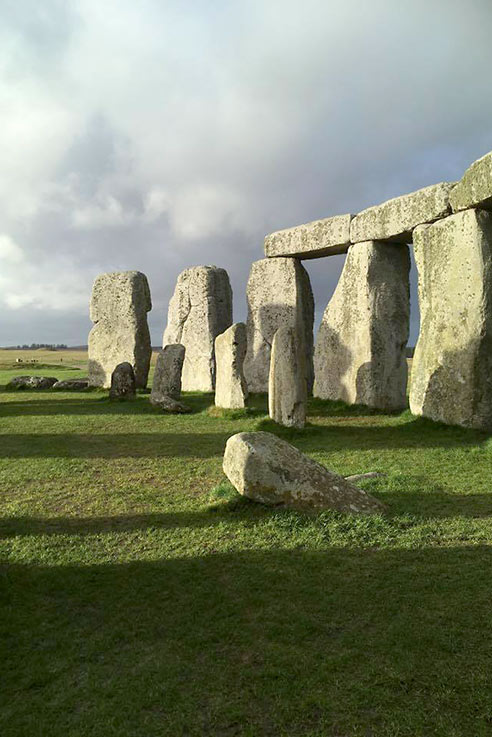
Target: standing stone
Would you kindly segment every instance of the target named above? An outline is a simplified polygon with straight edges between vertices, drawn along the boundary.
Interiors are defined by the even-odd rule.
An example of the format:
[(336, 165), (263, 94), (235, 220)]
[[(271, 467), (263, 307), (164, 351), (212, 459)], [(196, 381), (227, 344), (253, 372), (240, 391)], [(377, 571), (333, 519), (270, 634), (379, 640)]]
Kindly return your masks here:
[(152, 391), (152, 395), (166, 395), (178, 401), (181, 395), (182, 369), (185, 356), (185, 349), (183, 345), (179, 344), (168, 344), (159, 352), (156, 363), (153, 380)]
[(147, 382), (151, 356), (151, 345), (146, 313), (151, 309), (150, 289), (145, 275), (137, 271), (129, 271), (102, 274), (96, 278), (93, 288), (90, 309), (91, 320), (95, 323), (89, 335), (88, 347), (89, 361), (89, 385), (109, 388), (111, 381), (111, 374), (119, 363), (127, 361), (133, 366), (137, 387), (144, 388)]
[(296, 330), (290, 327), (284, 326), (277, 330), (274, 337), (272, 346), (269, 379), (269, 415), (275, 422), (290, 427), (301, 428), (305, 426), (307, 394), (307, 384), (305, 356), (304, 351), (300, 350)]
[(135, 399), (136, 395), (136, 383), (134, 371), (132, 365), (127, 362), (123, 362), (118, 364), (112, 374), (110, 391), (109, 395), (110, 399), (116, 399), (120, 400)]
[(186, 269), (179, 275), (174, 293), (169, 304), (168, 321), (163, 340), (164, 347), (169, 344), (181, 343), (186, 349), (182, 375), (182, 387), (184, 391), (198, 391), (209, 392), (214, 390), (216, 369), (214, 344), (215, 338), (232, 324), (232, 292), (228, 275), (224, 269), (213, 266), (200, 266)]
[(302, 453), (292, 445), (270, 433), (264, 432), (243, 432), (232, 436), (227, 440), (223, 461), (223, 471), (239, 493), (255, 501), (269, 505), (284, 505), (299, 509), (325, 509), (330, 508), (341, 512), (366, 514), (383, 512), (386, 508), (381, 502), (355, 486), (351, 482), (336, 474)]
[(315, 374), (314, 395), (323, 399), (342, 400), (350, 404), (360, 404), (387, 410), (401, 409), (406, 405), (407, 366), (405, 352), (409, 328), (409, 275), (410, 261), (408, 247), (404, 245), (374, 242), (355, 244), (349, 250), (339, 282), (322, 318), (315, 351)]
[(481, 210), (466, 210), (427, 227), (418, 228), (414, 235), (414, 248), (419, 277), (420, 334), (413, 359), (410, 394), (410, 406), (412, 413), (425, 416), (441, 422), (488, 430), (492, 429), (492, 213)]
[(243, 365), (246, 352), (246, 327), (244, 323), (235, 323), (215, 339), (216, 372), (215, 406), (225, 408), (236, 409), (245, 407), (248, 394), (248, 390), (243, 372)]
[(299, 340), (299, 350), (303, 351), (306, 359), (306, 372), (309, 392), (312, 388), (313, 378), (312, 356), (313, 340), (314, 303), (309, 277), (298, 259), (280, 257), (262, 259), (253, 263), (251, 269), (247, 287), (248, 314), (247, 323), (247, 350), (244, 371), (249, 391), (259, 393), (268, 391), (271, 346), (276, 332), (281, 326), (288, 326), (296, 329)]

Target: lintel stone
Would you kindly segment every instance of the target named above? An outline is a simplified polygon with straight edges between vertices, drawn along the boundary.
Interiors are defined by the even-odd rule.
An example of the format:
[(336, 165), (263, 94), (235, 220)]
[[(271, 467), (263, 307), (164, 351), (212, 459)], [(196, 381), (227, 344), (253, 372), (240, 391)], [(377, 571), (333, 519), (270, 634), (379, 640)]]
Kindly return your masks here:
[(490, 210), (492, 209), (492, 151), (485, 155), (473, 163), (466, 171), (460, 181), (453, 189), (450, 196), (450, 200), (453, 212), (457, 212), (474, 207)]
[(448, 215), (451, 211), (450, 200), (450, 195), (455, 182), (442, 182), (408, 194), (391, 199), (379, 205), (371, 207), (361, 212), (352, 219), (350, 229), (350, 238), (352, 243), (376, 240), (382, 241), (387, 240), (403, 243), (411, 242), (411, 233), (416, 226), (433, 222)]
[(295, 257), (301, 259), (309, 259), (346, 253), (350, 244), (350, 223), (353, 216), (349, 214), (345, 214), (318, 220), (275, 232), (266, 236), (264, 244), (266, 257)]

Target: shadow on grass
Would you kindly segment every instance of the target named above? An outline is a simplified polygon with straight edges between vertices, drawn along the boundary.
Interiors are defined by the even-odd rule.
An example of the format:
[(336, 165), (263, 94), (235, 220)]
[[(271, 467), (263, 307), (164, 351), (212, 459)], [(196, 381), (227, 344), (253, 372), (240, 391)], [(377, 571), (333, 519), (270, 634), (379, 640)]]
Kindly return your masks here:
[[(44, 398), (30, 398), (37, 393), (25, 391), (21, 392), (27, 399), (19, 401), (10, 401), (0, 405), (0, 416), (23, 416), (90, 415), (98, 414), (105, 415), (138, 415), (142, 414), (168, 416), (160, 410), (151, 406), (146, 395), (150, 394), (150, 390), (139, 390), (139, 395), (136, 400), (128, 401), (110, 401), (107, 394), (99, 390), (68, 393), (51, 390), (43, 390)], [(192, 408), (192, 412), (201, 412), (213, 403), (213, 395), (206, 395), (184, 394), (182, 400)], [(18, 390), (4, 393), (19, 395)]]
[(284, 427), (267, 418), (258, 420), (255, 426), (256, 430), (271, 432), (298, 446), (300, 450), (314, 452), (318, 450), (337, 451), (350, 449), (363, 450), (414, 448), (452, 447), (477, 446), (491, 438), (490, 433), (435, 423), (425, 418), (413, 417), (408, 413), (400, 424), (374, 425), (339, 423), (328, 425), (321, 425), (308, 422), (302, 430)]
[(377, 551), (329, 550), (325, 552), (269, 550), (207, 555), (203, 557), (103, 565), (61, 566), (11, 565), (2, 578), (4, 607), (0, 620), (6, 640), (2, 661), (4, 707), (0, 713), (1, 732), (4, 737), (81, 735), (88, 736), (240, 737), (374, 735), (390, 737), (398, 724), (398, 736), (489, 735), (492, 716), (492, 631), (490, 627), (492, 550), (488, 547), (469, 548)]
[(223, 453), (226, 442), (231, 433), (221, 432), (214, 433), (206, 432), (175, 432), (137, 433), (114, 434), (81, 434), (77, 433), (51, 434), (15, 434), (3, 436), (0, 451), (0, 458), (165, 458), (182, 457), (209, 458)]

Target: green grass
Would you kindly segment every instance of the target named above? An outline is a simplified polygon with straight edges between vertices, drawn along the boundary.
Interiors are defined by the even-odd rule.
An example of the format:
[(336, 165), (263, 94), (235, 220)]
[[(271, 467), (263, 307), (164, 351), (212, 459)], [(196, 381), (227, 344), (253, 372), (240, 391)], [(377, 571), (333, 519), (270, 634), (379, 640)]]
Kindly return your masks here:
[[(492, 444), (484, 433), (440, 426), (404, 413), (390, 416), (329, 402), (311, 401), (307, 428), (301, 431), (281, 429), (267, 420), (265, 398), (255, 396), (247, 413), (221, 413), (211, 410), (212, 396), (187, 394), (183, 399), (194, 408), (192, 415), (166, 416), (152, 408), (143, 394), (133, 403), (110, 403), (105, 393), (5, 392), (0, 393), (0, 463), (2, 572), (0, 726), (1, 737), (192, 737), (200, 735), (226, 737), (378, 737), (479, 736), (492, 734), (492, 547)], [(309, 515), (261, 507), (238, 496), (222, 475), (221, 462), (226, 439), (240, 430), (272, 430), (340, 474), (382, 471), (387, 475), (367, 480), (360, 485), (388, 504), (388, 515), (365, 518), (329, 513)], [(5, 384), (14, 372), (0, 372), (0, 383)]]

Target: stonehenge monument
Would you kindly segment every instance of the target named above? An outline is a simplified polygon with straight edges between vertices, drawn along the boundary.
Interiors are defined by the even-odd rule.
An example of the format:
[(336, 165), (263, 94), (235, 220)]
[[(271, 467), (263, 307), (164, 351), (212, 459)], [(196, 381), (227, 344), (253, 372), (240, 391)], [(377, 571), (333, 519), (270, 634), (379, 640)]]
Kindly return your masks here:
[(187, 391), (197, 391), (210, 392), (214, 390), (216, 373), (214, 341), (217, 336), (225, 331), (232, 323), (232, 292), (227, 272), (223, 269), (215, 266), (200, 266), (185, 269), (178, 277), (174, 293), (169, 305), (167, 326), (163, 338), (163, 346), (178, 343), (186, 348), (182, 376), (182, 390)]
[(152, 395), (166, 395), (178, 401), (181, 395), (182, 377), (182, 369), (185, 356), (185, 349), (183, 345), (179, 344), (168, 344), (158, 354), (155, 367), (152, 388)]
[(305, 424), (307, 395), (306, 357), (304, 351), (300, 347), (296, 329), (289, 326), (282, 326), (276, 332), (273, 338), (269, 376), (268, 402), (270, 418), (279, 424), (289, 427), (303, 428)]
[(102, 274), (94, 282), (90, 307), (90, 317), (94, 325), (89, 335), (88, 350), (89, 385), (110, 388), (112, 371), (118, 364), (126, 361), (130, 363), (134, 369), (137, 388), (144, 388), (147, 383), (151, 354), (151, 343), (146, 313), (152, 308), (149, 286), (145, 275), (137, 271), (128, 271)]
[(410, 304), (409, 285), (410, 260), (408, 246), (370, 241), (352, 245), (349, 249), (338, 285), (324, 313), (317, 337), (314, 362), (315, 370), (314, 396), (325, 399), (342, 400), (350, 404), (362, 404), (379, 409), (394, 410), (406, 407), (407, 365), (405, 351), (408, 337)]
[[(281, 424), (303, 426), (305, 397), (314, 387), (314, 396), (393, 411), (406, 406), (407, 370), (406, 353), (409, 325), (409, 246), (413, 246), (417, 268), (421, 327), (413, 361), (409, 391), (411, 412), (442, 422), (487, 430), (492, 430), (492, 151), (471, 164), (459, 182), (441, 182), (395, 198), (353, 214), (336, 215), (274, 232), (265, 237), (265, 257), (252, 264), (247, 287), (246, 347), (243, 324), (232, 325), (232, 292), (226, 270), (211, 265), (185, 269), (179, 276), (169, 309), (163, 344), (165, 351), (159, 356), (155, 382), (162, 382), (165, 357), (178, 349), (164, 390), (155, 393), (166, 398), (166, 411), (179, 397), (178, 365), (185, 349), (181, 383), (184, 391), (216, 391), (216, 404), (227, 407), (243, 407), (248, 392), (269, 392), (270, 415)], [(108, 387), (115, 365), (127, 361), (134, 367), (137, 388), (146, 386), (151, 350), (146, 314), (152, 308), (146, 277), (138, 271), (99, 275), (94, 284), (90, 312), (94, 324), (89, 337), (89, 385)], [(308, 274), (301, 261), (347, 253), (340, 280), (325, 310), (318, 333), (313, 363), (314, 302)]]
[(282, 326), (288, 326), (296, 329), (299, 341), (299, 350), (303, 351), (306, 358), (308, 390), (311, 391), (313, 380), (313, 366), (312, 362), (313, 340), (314, 301), (308, 274), (297, 258), (273, 257), (257, 261), (252, 264), (247, 287), (248, 316), (247, 321), (247, 350), (244, 368), (245, 376), (250, 393), (267, 392), (268, 386), (271, 348), (275, 332)]
[(248, 392), (243, 370), (244, 359), (246, 354), (246, 327), (244, 323), (235, 323), (215, 338), (216, 372), (215, 405), (223, 408), (234, 409), (245, 408)]

